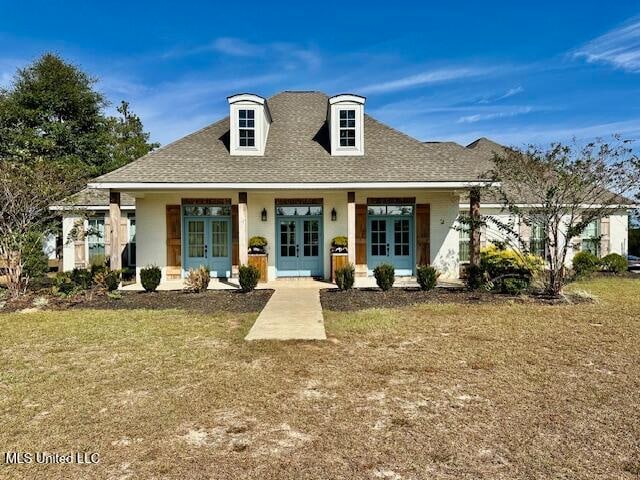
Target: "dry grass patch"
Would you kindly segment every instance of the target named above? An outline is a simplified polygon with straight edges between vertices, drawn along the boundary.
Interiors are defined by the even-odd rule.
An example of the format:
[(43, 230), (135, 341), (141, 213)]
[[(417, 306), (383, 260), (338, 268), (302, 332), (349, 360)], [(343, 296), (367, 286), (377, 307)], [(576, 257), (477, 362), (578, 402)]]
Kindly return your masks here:
[(257, 314), (204, 315), (174, 310), (152, 311), (74, 311), (0, 315), (0, 443), (4, 450), (98, 451), (102, 459), (96, 466), (0, 466), (0, 477), (23, 478), (396, 478), (498, 478), (637, 478), (640, 430), (637, 396), (640, 386), (640, 283), (633, 280), (600, 279), (574, 286), (598, 297), (598, 303), (558, 306), (527, 304), (491, 305), (423, 304), (400, 309), (324, 313), (331, 342), (243, 342)]

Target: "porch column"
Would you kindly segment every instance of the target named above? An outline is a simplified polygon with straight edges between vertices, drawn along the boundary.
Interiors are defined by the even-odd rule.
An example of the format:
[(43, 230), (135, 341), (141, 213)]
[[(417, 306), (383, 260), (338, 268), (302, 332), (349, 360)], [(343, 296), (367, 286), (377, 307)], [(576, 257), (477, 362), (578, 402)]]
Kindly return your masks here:
[(348, 199), (347, 212), (347, 222), (348, 258), (349, 263), (355, 266), (356, 262), (356, 215), (355, 192), (347, 192)]
[(471, 265), (479, 266), (480, 260), (481, 233), (480, 218), (480, 193), (479, 189), (472, 189), (469, 194), (470, 202), (469, 218), (471, 222), (470, 229), (470, 248), (469, 261)]
[(120, 245), (120, 227), (121, 211), (120, 207), (121, 199), (121, 193), (109, 190), (109, 194), (110, 234), (110, 243), (111, 247), (110, 256), (110, 268), (113, 270), (120, 270), (122, 267)]
[(248, 231), (247, 192), (239, 192), (238, 215), (238, 237), (239, 259), (240, 265), (248, 265)]

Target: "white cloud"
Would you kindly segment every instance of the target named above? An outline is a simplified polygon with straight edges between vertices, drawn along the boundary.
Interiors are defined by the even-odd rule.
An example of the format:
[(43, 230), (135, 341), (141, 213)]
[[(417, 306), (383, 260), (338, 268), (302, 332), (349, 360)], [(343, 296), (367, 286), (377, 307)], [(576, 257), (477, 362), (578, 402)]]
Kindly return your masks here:
[(245, 56), (249, 57), (262, 55), (265, 50), (264, 48), (244, 41), (240, 39), (224, 37), (216, 39), (211, 45), (211, 49), (230, 56)]
[(292, 69), (302, 65), (310, 69), (318, 69), (323, 61), (320, 53), (313, 49), (290, 43), (282, 42), (274, 42), (262, 44), (252, 43), (239, 38), (221, 37), (209, 43), (189, 48), (176, 47), (164, 53), (160, 58), (171, 59), (213, 53), (234, 57), (254, 58), (276, 63), (288, 69)]
[(621, 69), (631, 72), (640, 73), (640, 17), (636, 17), (620, 27), (592, 40), (572, 53), (574, 58), (583, 58), (590, 63), (607, 63)]
[(520, 108), (504, 111), (480, 114), (469, 115), (460, 117), (457, 121), (457, 123), (475, 123), (481, 121), (492, 120), (504, 118), (508, 118), (532, 112), (535, 108), (528, 106)]
[(521, 86), (517, 86), (519, 87), (510, 88), (503, 94), (495, 96), (489, 96), (483, 97), (476, 103), (481, 104), (487, 104), (502, 100), (508, 98), (512, 97), (521, 93), (524, 92), (524, 88)]
[(517, 86), (519, 87), (512, 88), (508, 90), (506, 93), (497, 99), (500, 100), (508, 98), (523, 92), (524, 90), (525, 89), (521, 86)]
[(363, 93), (382, 93), (407, 89), (423, 85), (439, 83), (484, 75), (490, 72), (490, 69), (482, 68), (445, 68), (441, 69), (424, 72), (394, 80), (368, 85), (356, 90)]
[(142, 90), (139, 94), (128, 97), (133, 109), (142, 119), (146, 129), (152, 133), (153, 139), (165, 144), (189, 133), (192, 126), (199, 127), (219, 120), (224, 117), (226, 96), (242, 90), (278, 81), (283, 77), (279, 74), (266, 75), (244, 78), (213, 80), (185, 79), (173, 82), (167, 82)]

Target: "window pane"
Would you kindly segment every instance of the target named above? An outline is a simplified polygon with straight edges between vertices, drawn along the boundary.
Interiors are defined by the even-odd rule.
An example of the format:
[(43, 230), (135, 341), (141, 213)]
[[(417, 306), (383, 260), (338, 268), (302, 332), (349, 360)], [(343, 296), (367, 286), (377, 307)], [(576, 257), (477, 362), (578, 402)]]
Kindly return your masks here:
[(277, 209), (277, 214), (284, 216), (318, 216), (322, 215), (322, 206), (278, 206)]
[(387, 213), (390, 215), (411, 215), (413, 212), (413, 206), (409, 206), (389, 205), (387, 208)]
[(404, 219), (402, 220), (394, 220), (394, 238), (395, 242), (394, 249), (394, 254), (398, 256), (405, 256), (409, 254), (409, 221)]
[(188, 224), (188, 253), (189, 257), (200, 258), (204, 257), (204, 221), (190, 221)]
[(215, 221), (211, 223), (212, 233), (212, 257), (226, 257), (228, 254), (228, 229), (226, 221)]
[(370, 206), (369, 205), (368, 210), (369, 215), (385, 215), (387, 210), (387, 206)]
[(254, 110), (247, 110), (247, 118), (252, 119), (254, 119), (254, 112), (255, 114)]

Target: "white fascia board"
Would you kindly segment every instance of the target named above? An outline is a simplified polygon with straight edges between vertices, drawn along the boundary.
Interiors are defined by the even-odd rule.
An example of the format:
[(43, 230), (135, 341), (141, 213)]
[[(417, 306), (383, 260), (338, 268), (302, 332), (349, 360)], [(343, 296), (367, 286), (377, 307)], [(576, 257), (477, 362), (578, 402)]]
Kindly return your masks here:
[[(109, 211), (109, 205), (103, 206), (61, 206), (55, 205), (49, 207), (49, 211), (72, 211), (83, 210), (98, 211), (102, 210)], [(128, 205), (126, 206), (121, 206), (120, 209), (123, 210), (135, 210), (136, 207), (132, 205)]]
[(266, 100), (262, 97), (255, 94), (247, 93), (242, 93), (227, 97), (228, 103), (231, 104), (242, 101), (254, 102), (264, 106)]
[(282, 190), (291, 189), (295, 190), (314, 189), (332, 190), (343, 189), (361, 190), (366, 189), (399, 189), (410, 188), (447, 189), (483, 187), (498, 187), (499, 183), (483, 181), (457, 182), (450, 181), (441, 182), (379, 182), (337, 183), (333, 182), (307, 183), (174, 183), (152, 182), (97, 182), (88, 184), (88, 188), (123, 190), (123, 191), (156, 189), (163, 190), (186, 190), (219, 189), (248, 190)]
[(344, 93), (346, 94), (339, 94), (329, 98), (329, 105), (332, 105), (336, 103), (347, 102), (351, 102), (359, 104), (364, 105), (366, 98), (362, 96), (354, 94)]

